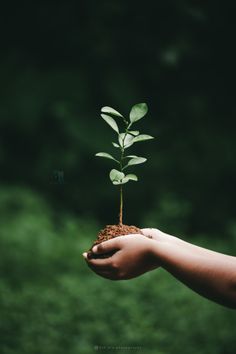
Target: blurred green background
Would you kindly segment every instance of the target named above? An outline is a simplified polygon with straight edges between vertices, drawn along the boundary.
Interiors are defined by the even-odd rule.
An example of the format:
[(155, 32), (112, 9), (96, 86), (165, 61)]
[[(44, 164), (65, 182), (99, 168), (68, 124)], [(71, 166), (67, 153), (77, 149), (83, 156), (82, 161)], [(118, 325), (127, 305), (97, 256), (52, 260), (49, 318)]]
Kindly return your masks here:
[(200, 3), (185, 1), (148, 1), (144, 3), (133, 1), (36, 1), (8, 2), (2, 6), (0, 26), (1, 30), (0, 131), (0, 343), (0, 354), (89, 354), (95, 352), (134, 352), (166, 354), (178, 353), (187, 354), (235, 354), (235, 312), (201, 298), (179, 283), (163, 270), (154, 271), (132, 281), (114, 282), (99, 278), (89, 270), (80, 254), (89, 248), (100, 227), (118, 222), (118, 191), (109, 181), (108, 174), (113, 165), (111, 161), (94, 158), (97, 151), (112, 151), (113, 132), (99, 116), (100, 107), (110, 105), (126, 115), (134, 103), (145, 102), (149, 105), (149, 115), (137, 124), (141, 131), (156, 136), (155, 140), (134, 145), (129, 151), (148, 158), (147, 163), (132, 169), (139, 177), (139, 182), (128, 184), (125, 189), (124, 222), (142, 227), (156, 227), (200, 245), (234, 255), (236, 248), (235, 185), (236, 170), (235, 105), (235, 4), (210, 1)]

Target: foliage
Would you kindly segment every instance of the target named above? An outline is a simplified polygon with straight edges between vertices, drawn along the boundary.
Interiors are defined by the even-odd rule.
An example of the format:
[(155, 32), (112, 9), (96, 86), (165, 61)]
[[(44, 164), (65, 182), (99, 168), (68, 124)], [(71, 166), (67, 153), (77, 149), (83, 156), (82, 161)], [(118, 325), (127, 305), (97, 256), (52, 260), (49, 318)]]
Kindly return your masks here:
[[(121, 185), (126, 183), (130, 181), (137, 181), (138, 177), (133, 174), (129, 174), (125, 175), (123, 172), (128, 166), (144, 163), (148, 159), (134, 155), (125, 155), (125, 150), (137, 142), (153, 139), (153, 137), (149, 135), (145, 134), (140, 134), (140, 132), (136, 130), (131, 130), (132, 125), (146, 115), (148, 108), (145, 103), (141, 103), (133, 106), (130, 112), (129, 120), (113, 108), (106, 106), (101, 109), (101, 116), (118, 135), (117, 138), (117, 143), (112, 141), (112, 145), (120, 150), (120, 158), (115, 158), (111, 155), (105, 152), (96, 153), (96, 156), (114, 160), (119, 166), (121, 170), (113, 169), (110, 172), (110, 179), (114, 185)], [(125, 125), (125, 132), (121, 133), (117, 124), (113, 117), (111, 115), (118, 117), (122, 119)]]
[[(114, 157), (108, 153), (104, 152), (96, 153), (96, 156), (105, 158), (113, 160), (119, 165), (120, 170), (114, 169), (111, 170), (109, 175), (113, 185), (120, 185), (120, 206), (119, 223), (122, 224), (123, 222), (123, 192), (122, 185), (130, 181), (137, 181), (138, 177), (134, 174), (125, 174), (123, 171), (128, 167), (146, 162), (146, 158), (134, 155), (125, 155), (125, 150), (131, 146), (136, 142), (139, 142), (149, 140), (154, 138), (150, 135), (144, 134), (140, 134), (140, 132), (136, 130), (131, 130), (132, 125), (139, 120), (145, 116), (148, 110), (146, 103), (140, 103), (133, 106), (130, 112), (129, 120), (116, 110), (110, 107), (106, 106), (101, 109), (101, 116), (112, 129), (118, 134), (117, 138), (117, 142), (112, 142), (112, 145), (120, 150), (120, 159)], [(122, 119), (124, 123), (125, 127), (125, 132), (121, 133), (119, 128), (115, 120), (111, 115)]]

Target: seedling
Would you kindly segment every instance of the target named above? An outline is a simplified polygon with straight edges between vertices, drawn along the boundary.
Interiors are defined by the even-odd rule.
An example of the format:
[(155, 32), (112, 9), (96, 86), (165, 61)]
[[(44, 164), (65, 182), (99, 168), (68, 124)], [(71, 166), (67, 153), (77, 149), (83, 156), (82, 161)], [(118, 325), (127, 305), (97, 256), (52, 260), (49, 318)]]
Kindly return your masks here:
[[(133, 144), (147, 140), (153, 139), (153, 137), (146, 134), (142, 134), (137, 130), (132, 130), (131, 127), (148, 113), (148, 108), (146, 103), (140, 103), (133, 106), (129, 115), (129, 119), (125, 118), (121, 113), (110, 107), (106, 106), (101, 109), (101, 116), (105, 121), (117, 134), (117, 141), (112, 143), (113, 147), (119, 152), (119, 157), (115, 157), (108, 153), (104, 152), (98, 152), (95, 156), (106, 158), (114, 161), (118, 167), (111, 170), (109, 174), (110, 179), (114, 186), (120, 186), (120, 198), (119, 225), (123, 225), (123, 185), (131, 181), (138, 181), (138, 177), (134, 174), (125, 174), (127, 170), (132, 166), (144, 163), (148, 160), (144, 157), (133, 155), (126, 155), (126, 150), (132, 146)], [(121, 126), (122, 124), (123, 132), (121, 132)]]

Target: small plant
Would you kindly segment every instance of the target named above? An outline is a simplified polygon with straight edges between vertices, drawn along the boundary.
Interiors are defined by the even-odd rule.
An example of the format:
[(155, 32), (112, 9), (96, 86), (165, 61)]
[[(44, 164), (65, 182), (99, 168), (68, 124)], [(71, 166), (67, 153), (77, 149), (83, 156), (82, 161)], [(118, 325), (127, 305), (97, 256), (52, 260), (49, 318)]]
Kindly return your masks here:
[[(139, 130), (132, 130), (131, 127), (138, 121), (146, 115), (148, 111), (147, 103), (140, 103), (133, 106), (131, 110), (129, 115), (129, 119), (125, 118), (124, 116), (114, 109), (110, 107), (106, 106), (101, 109), (101, 116), (106, 122), (117, 134), (117, 142), (112, 142), (113, 147), (120, 152), (118, 158), (113, 157), (111, 154), (104, 152), (98, 152), (95, 156), (101, 157), (113, 160), (119, 167), (116, 169), (112, 169), (109, 174), (111, 182), (115, 185), (120, 186), (120, 202), (119, 221), (119, 225), (123, 225), (123, 185), (131, 181), (137, 181), (138, 177), (134, 174), (125, 174), (126, 170), (134, 165), (142, 164), (148, 160), (146, 158), (134, 155), (125, 155), (126, 150), (130, 147), (135, 143), (147, 140), (153, 139), (153, 137), (149, 135), (145, 134), (140, 134)], [(121, 131), (117, 123), (123, 123), (123, 131)], [(114, 119), (116, 117), (117, 121)]]

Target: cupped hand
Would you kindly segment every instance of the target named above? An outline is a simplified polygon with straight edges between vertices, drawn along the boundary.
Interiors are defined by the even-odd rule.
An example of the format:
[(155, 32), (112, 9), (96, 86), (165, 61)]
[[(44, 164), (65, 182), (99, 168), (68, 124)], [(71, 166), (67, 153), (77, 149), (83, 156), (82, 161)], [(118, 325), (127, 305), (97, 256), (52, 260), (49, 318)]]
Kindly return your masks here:
[(92, 252), (98, 254), (107, 253), (113, 251), (117, 251), (111, 257), (102, 259), (88, 259), (86, 253), (83, 254), (89, 267), (97, 274), (105, 278), (113, 280), (121, 280), (130, 279), (138, 276), (159, 266), (158, 262), (154, 256), (152, 251), (157, 241), (140, 234), (133, 234), (131, 235), (120, 236), (102, 243), (93, 247)]

